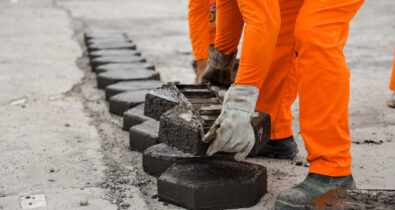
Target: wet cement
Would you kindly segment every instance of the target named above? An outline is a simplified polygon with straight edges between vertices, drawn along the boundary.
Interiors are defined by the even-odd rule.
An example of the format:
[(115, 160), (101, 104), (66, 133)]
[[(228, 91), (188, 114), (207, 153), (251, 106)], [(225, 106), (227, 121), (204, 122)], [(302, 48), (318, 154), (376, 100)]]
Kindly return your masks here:
[(132, 81), (120, 82), (110, 85), (105, 88), (105, 94), (106, 100), (115, 95), (120, 93), (141, 90), (149, 90), (161, 87), (164, 83), (158, 80), (144, 80), (142, 81)]
[(142, 162), (144, 171), (149, 174), (153, 176), (158, 177), (173, 164), (178, 160), (193, 158), (196, 157), (191, 154), (180, 151), (175, 148), (162, 143), (150, 147), (146, 149), (143, 153), (143, 157)]
[(143, 62), (145, 63), (113, 63), (109, 64), (101, 65), (94, 69), (91, 70), (97, 73), (100, 73), (110, 71), (114, 71), (125, 70), (132, 71), (138, 69), (144, 69), (151, 70), (155, 70), (155, 66), (153, 64)]
[(98, 66), (107, 64), (116, 63), (139, 63), (146, 62), (146, 59), (140, 56), (132, 55), (109, 55), (107, 56), (103, 56), (91, 59), (91, 61), (90, 63), (93, 69), (94, 69)]
[(97, 78), (97, 82), (98, 88), (102, 89), (112, 84), (123, 81), (127, 81), (148, 80), (159, 80), (160, 78), (159, 74), (158, 72), (145, 69), (136, 69), (132, 71), (128, 70), (111, 71), (105, 72), (98, 74)]
[(109, 100), (109, 109), (111, 113), (122, 116), (124, 112), (140, 104), (143, 104), (145, 100), (145, 95), (147, 94), (148, 90), (138, 90), (140, 91), (126, 92), (122, 93), (112, 96)]
[(220, 158), (218, 159), (191, 159), (182, 161), (178, 161), (164, 172), (158, 179), (158, 195), (161, 200), (168, 201), (190, 209), (214, 209), (237, 208), (254, 206), (267, 191), (267, 172), (265, 167), (245, 162), (238, 162)]
[(91, 58), (95, 58), (103, 56), (122, 56), (126, 55), (131, 56), (141, 56), (141, 52), (140, 52), (136, 50), (100, 50), (98, 51), (94, 51), (89, 54), (90, 59)]
[(146, 121), (141, 124), (139, 124), (130, 128), (129, 145), (130, 149), (135, 151), (142, 152), (149, 147), (159, 143), (158, 138), (159, 122), (155, 120), (151, 119), (151, 120)]
[(126, 131), (129, 131), (130, 127), (140, 124), (148, 120), (153, 119), (144, 115), (144, 103), (139, 105), (138, 105), (135, 107), (131, 109), (130, 109), (123, 113), (123, 127), (122, 129)]
[(351, 190), (339, 189), (335, 189), (328, 192), (314, 201), (307, 204), (307, 209), (312, 210), (352, 210), (373, 209), (386, 210), (395, 209), (395, 190)]

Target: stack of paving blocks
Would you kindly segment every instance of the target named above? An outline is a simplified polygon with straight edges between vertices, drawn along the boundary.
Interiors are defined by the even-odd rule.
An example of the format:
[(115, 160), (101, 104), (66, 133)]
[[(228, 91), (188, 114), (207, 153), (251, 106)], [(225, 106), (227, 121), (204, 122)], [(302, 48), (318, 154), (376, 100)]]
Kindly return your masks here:
[[(92, 71), (97, 73), (97, 87), (105, 90), (105, 96), (109, 103), (109, 109), (111, 113), (123, 116), (123, 129), (130, 132), (130, 149), (143, 153), (143, 167), (146, 172), (158, 178), (158, 192), (159, 198), (191, 209), (214, 208), (218, 209), (227, 208), (247, 207), (256, 204), (267, 191), (267, 173), (265, 167), (245, 162), (237, 162), (233, 160), (233, 156), (223, 153), (208, 158), (205, 153), (209, 145), (202, 142), (201, 138), (209, 129), (220, 113), (223, 99), (226, 90), (212, 86), (181, 85), (176, 83), (163, 84), (159, 79), (159, 73), (155, 71), (155, 66), (147, 62), (136, 49), (136, 45), (123, 33), (115, 30), (96, 30), (85, 33), (85, 38)], [(270, 137), (270, 117), (264, 112), (255, 112), (251, 122), (254, 128), (256, 144), (249, 156), (257, 156)]]
[[(146, 172), (158, 178), (158, 192), (159, 198), (191, 209), (248, 207), (257, 203), (267, 190), (267, 173), (265, 167), (245, 162), (238, 162), (233, 160), (233, 156), (226, 153), (221, 153), (212, 157), (206, 157), (206, 151), (209, 145), (201, 141), (202, 136), (209, 130), (220, 113), (225, 90), (214, 86), (206, 85), (183, 85), (170, 83), (160, 88), (152, 90), (146, 95), (144, 111), (145, 116), (160, 121), (159, 127), (158, 144), (148, 147), (143, 153), (143, 167)], [(268, 114), (256, 111), (250, 121), (254, 129), (256, 143), (249, 156), (256, 156), (270, 138), (270, 118)], [(134, 139), (130, 138), (131, 147), (140, 143), (141, 139)]]

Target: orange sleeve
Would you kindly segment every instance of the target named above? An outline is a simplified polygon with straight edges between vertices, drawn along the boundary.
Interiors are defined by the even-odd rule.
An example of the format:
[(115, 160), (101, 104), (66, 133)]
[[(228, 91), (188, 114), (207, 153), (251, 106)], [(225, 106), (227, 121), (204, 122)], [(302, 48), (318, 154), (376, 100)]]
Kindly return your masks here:
[(210, 14), (210, 0), (190, 0), (189, 3), (188, 22), (189, 20), (190, 37), (195, 58), (195, 60), (208, 59), (208, 54), (210, 42), (209, 26)]

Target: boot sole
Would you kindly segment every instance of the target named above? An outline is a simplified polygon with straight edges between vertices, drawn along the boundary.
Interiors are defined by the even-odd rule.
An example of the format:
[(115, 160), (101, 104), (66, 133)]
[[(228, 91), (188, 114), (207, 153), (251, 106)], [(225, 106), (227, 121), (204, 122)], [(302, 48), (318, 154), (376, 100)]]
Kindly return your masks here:
[(273, 209), (278, 210), (304, 210), (306, 209), (305, 205), (293, 205), (286, 202), (280, 201), (275, 201), (275, 208)]

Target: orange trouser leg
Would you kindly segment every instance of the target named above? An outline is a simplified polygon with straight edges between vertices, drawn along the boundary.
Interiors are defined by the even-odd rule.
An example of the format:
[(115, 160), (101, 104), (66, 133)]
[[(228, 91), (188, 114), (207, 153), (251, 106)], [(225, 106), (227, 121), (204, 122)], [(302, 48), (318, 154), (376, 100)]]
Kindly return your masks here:
[(391, 80), (389, 88), (390, 90), (395, 91), (395, 52), (394, 55), (393, 67)]
[(305, 0), (297, 19), (295, 28), (296, 48), (299, 56), (296, 60), (296, 72), (298, 83), (298, 90), (300, 102), (300, 125), (302, 134), (308, 154), (307, 159), (310, 163), (310, 173), (316, 173), (331, 176), (345, 176), (351, 174), (351, 159), (350, 148), (351, 144), (348, 121), (349, 82), (350, 72), (346, 64), (343, 52), (343, 48), (346, 42), (349, 30), (349, 23), (363, 3), (363, 0), (335, 0), (327, 1)]
[(281, 23), (279, 3), (278, 0), (267, 0), (263, 1), (251, 0), (238, 0), (239, 8), (245, 22), (244, 36), (243, 40), (240, 63), (238, 74), (235, 83), (237, 85), (251, 85), (259, 88), (262, 86), (271, 65), (280, 28), (280, 21)]
[(210, 0), (190, 0), (189, 2), (188, 23), (189, 21), (190, 36), (193, 52), (196, 60), (206, 59), (208, 58), (208, 54), (210, 42)]
[(210, 6), (209, 23), (209, 39), (210, 45), (215, 43), (216, 33), (216, 1), (218, 0), (210, 0)]
[(256, 109), (262, 111), (269, 113), (271, 117), (271, 139), (281, 139), (289, 137), (293, 135), (292, 126), (292, 121), (293, 117), (291, 111), (291, 106), (297, 95), (297, 88), (294, 64), (295, 58), (295, 47), (294, 28), (297, 16), (304, 0), (295, 0), (291, 1), (287, 0), (279, 0), (281, 15), (281, 26), (271, 66), (263, 83), (260, 89), (260, 93), (257, 104)]
[(217, 28), (216, 33), (215, 48), (225, 55), (228, 55), (236, 52), (241, 36), (244, 24), (243, 18), (240, 12), (239, 7), (236, 0), (217, 0), (217, 17), (216, 24)]

